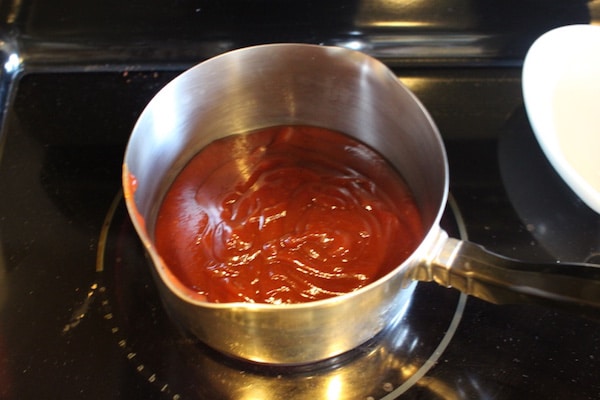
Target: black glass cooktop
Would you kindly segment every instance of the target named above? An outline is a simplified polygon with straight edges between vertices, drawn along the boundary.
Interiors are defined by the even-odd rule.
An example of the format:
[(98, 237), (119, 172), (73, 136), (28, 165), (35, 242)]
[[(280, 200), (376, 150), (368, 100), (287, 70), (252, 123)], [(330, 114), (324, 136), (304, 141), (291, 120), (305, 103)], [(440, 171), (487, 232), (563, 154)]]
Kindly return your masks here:
[[(6, 112), (0, 167), (0, 399), (78, 398), (117, 399), (264, 399), (291, 398), (366, 399), (514, 399), (590, 399), (600, 397), (597, 373), (600, 363), (600, 326), (597, 322), (538, 306), (492, 305), (436, 285), (420, 283), (404, 318), (367, 344), (338, 359), (294, 369), (263, 367), (230, 360), (182, 335), (170, 321), (157, 297), (144, 254), (126, 215), (120, 195), (120, 170), (125, 144), (137, 116), (151, 96), (182, 70), (26, 73), (18, 78)], [(420, 69), (397, 69), (398, 76), (421, 98), (440, 127), (449, 154), (452, 201), (443, 222), (449, 231), (510, 257), (539, 262), (596, 261), (600, 250), (600, 218), (574, 196), (546, 162), (532, 134), (521, 102), (519, 69)]]

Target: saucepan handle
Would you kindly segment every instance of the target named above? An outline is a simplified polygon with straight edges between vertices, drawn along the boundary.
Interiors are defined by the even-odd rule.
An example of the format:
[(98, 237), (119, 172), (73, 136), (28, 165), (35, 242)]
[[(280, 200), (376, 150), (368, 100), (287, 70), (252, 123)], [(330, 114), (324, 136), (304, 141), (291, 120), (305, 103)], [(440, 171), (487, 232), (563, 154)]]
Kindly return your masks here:
[(598, 320), (600, 316), (600, 266), (592, 264), (562, 263), (547, 264), (529, 263), (507, 258), (493, 253), (481, 246), (470, 242), (448, 237), (443, 230), (432, 256), (425, 264), (425, 268), (420, 271), (418, 280), (434, 281), (444, 286), (455, 288), (469, 295), (497, 304), (519, 304), (532, 303), (561, 308), (571, 312)]

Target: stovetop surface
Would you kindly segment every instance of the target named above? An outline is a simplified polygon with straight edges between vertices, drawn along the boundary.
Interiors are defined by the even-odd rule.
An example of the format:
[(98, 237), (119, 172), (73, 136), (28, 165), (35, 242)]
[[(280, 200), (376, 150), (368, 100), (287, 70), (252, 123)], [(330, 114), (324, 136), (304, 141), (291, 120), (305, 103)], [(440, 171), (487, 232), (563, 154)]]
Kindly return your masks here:
[(3, 60), (0, 94), (3, 103), (0, 157), (0, 399), (78, 398), (109, 399), (328, 398), (317, 390), (338, 382), (329, 398), (389, 399), (401, 396), (408, 399), (600, 399), (600, 323), (537, 305), (492, 305), (433, 284), (420, 283), (407, 317), (375, 340), (342, 359), (297, 370), (268, 369), (225, 359), (176, 332), (156, 295), (140, 245), (131, 228), (120, 197), (121, 164), (126, 142), (139, 113), (156, 92), (191, 64), (228, 49), (265, 42), (290, 41), (344, 45), (366, 51), (384, 60), (424, 103), (438, 125), (448, 151), (452, 205), (449, 231), (506, 256), (533, 262), (600, 261), (600, 218), (575, 197), (549, 165), (533, 136), (523, 107), (520, 83), (520, 61), (534, 37), (557, 25), (590, 21), (593, 2), (518, 2), (470, 2), (454, 0), (443, 9), (415, 1), (402, 5), (376, 1), (328, 2), (324, 12), (315, 1), (276, 7), (272, 2), (178, 0), (171, 2), (105, 2), (97, 8), (84, 6), (82, 1), (4, 1), (0, 5)]
[[(181, 71), (149, 72), (69, 73), (35, 73), (22, 76), (7, 114), (0, 177), (0, 239), (2, 244), (0, 271), (0, 397), (10, 399), (50, 397), (63, 398), (206, 398), (212, 383), (203, 375), (181, 382), (183, 361), (160, 347), (172, 348), (188, 342), (169, 332), (159, 343), (149, 340), (169, 328), (150, 280), (143, 276), (147, 267), (120, 201), (120, 170), (124, 147), (135, 118), (152, 95)], [(457, 205), (469, 239), (499, 253), (530, 261), (583, 261), (597, 254), (600, 241), (600, 219), (575, 198), (547, 163), (535, 141), (519, 98), (519, 70), (503, 69), (491, 70), (400, 70), (397, 75), (413, 89), (431, 111), (445, 137), (451, 172), (451, 194)], [(537, 306), (495, 305), (468, 298), (452, 335), (440, 354), (433, 354), (457, 306), (457, 292), (420, 283), (423, 293), (432, 292), (431, 298), (420, 296), (428, 319), (443, 325), (420, 330), (435, 364), (402, 395), (407, 398), (505, 399), (526, 396), (533, 398), (597, 398), (600, 394), (597, 371), (600, 361), (600, 326), (596, 322)], [(236, 390), (222, 397), (240, 393), (230, 372), (253, 371), (248, 365), (227, 368), (222, 385)], [(207, 367), (213, 370), (222, 363), (213, 357)], [(424, 338), (428, 332), (440, 336), (427, 344)], [(383, 388), (383, 393), (394, 392), (398, 385)], [(310, 379), (311, 373), (300, 371), (302, 379)], [(137, 258), (140, 264), (127, 264), (127, 260)], [(469, 107), (455, 108), (456, 102)]]

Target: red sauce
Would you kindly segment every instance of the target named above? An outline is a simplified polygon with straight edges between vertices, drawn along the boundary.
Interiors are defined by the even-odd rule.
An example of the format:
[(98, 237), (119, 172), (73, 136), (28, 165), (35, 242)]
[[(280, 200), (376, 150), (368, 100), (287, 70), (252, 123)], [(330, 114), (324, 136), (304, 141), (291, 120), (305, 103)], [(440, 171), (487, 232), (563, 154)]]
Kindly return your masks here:
[(171, 271), (186, 285), (214, 302), (298, 303), (331, 297), (358, 289), (381, 277), (403, 262), (422, 241), (423, 230), (417, 206), (407, 186), (392, 167), (376, 152), (346, 135), (326, 129), (306, 126), (279, 126), (240, 135), (233, 135), (213, 142), (196, 155), (177, 177), (168, 191), (159, 211), (155, 233), (157, 250)]

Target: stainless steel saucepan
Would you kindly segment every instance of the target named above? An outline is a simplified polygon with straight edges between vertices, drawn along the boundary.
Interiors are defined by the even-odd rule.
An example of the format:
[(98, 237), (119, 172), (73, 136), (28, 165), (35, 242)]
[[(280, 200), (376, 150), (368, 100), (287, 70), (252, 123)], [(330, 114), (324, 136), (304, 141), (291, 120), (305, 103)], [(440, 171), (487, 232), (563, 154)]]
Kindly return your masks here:
[[(186, 71), (163, 88), (145, 108), (133, 130), (124, 158), (123, 179), (126, 203), (134, 225), (152, 260), (154, 274), (166, 307), (177, 321), (204, 343), (229, 355), (261, 363), (300, 364), (330, 358), (354, 348), (371, 338), (400, 316), (409, 302), (417, 281), (434, 281), (495, 303), (536, 302), (569, 308), (575, 312), (594, 312), (600, 304), (600, 269), (590, 265), (531, 265), (497, 256), (474, 244), (449, 237), (438, 225), (448, 196), (448, 166), (443, 142), (432, 119), (418, 100), (385, 65), (362, 53), (342, 48), (297, 44), (273, 44), (236, 50), (208, 60)], [(282, 305), (239, 303), (219, 304), (206, 302), (196, 293), (186, 288), (169, 270), (154, 247), (153, 232), (160, 204), (173, 179), (193, 156), (208, 143), (228, 135), (242, 133), (266, 127), (287, 124), (313, 125), (344, 132), (376, 149), (394, 165), (409, 185), (418, 203), (427, 232), (421, 244), (407, 260), (381, 279), (356, 291), (333, 298), (300, 304)]]

